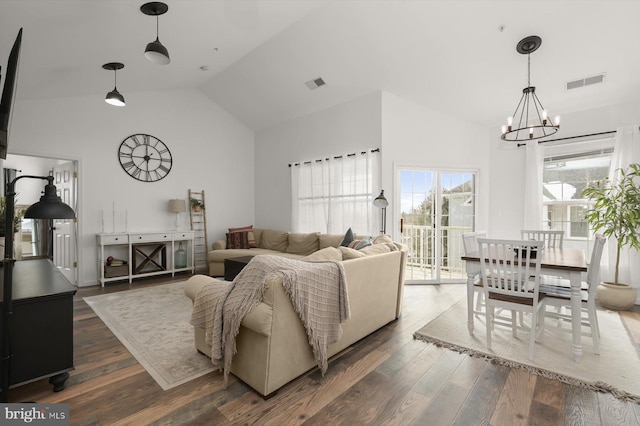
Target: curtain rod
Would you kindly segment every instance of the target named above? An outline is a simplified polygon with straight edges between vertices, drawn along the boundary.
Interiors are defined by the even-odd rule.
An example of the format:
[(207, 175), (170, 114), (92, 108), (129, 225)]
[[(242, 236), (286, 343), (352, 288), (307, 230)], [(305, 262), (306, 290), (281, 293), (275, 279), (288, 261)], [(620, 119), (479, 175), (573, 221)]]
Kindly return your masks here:
[[(289, 162), (288, 167), (294, 166), (298, 166), (302, 164), (310, 164), (313, 162), (318, 162), (327, 161), (331, 159), (338, 159), (343, 158), (343, 155), (337, 155), (339, 156), (327, 157), (323, 159), (318, 159), (313, 161), (309, 161), (294, 163), (290, 163)], [(375, 148), (377, 149), (372, 149), (369, 151), (361, 151), (360, 154), (363, 155), (368, 153), (369, 152), (373, 153), (377, 152), (381, 152), (379, 148)], [(351, 153), (346, 155), (347, 157), (351, 157), (356, 155), (358, 153)]]
[[(558, 141), (569, 140), (579, 138), (580, 138), (603, 135), (609, 134), (616, 133), (615, 129), (614, 131), (609, 131), (589, 134), (560, 138), (551, 139), (547, 140), (539, 140), (538, 143), (540, 144)], [(518, 142), (517, 147), (526, 146), (526, 144), (524, 143), (519, 143)]]

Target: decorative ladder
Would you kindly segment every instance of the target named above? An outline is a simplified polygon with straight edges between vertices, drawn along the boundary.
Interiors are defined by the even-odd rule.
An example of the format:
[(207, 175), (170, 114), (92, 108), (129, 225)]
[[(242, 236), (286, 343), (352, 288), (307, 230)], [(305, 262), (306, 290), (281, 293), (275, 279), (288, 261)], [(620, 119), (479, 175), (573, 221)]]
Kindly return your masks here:
[[(197, 192), (197, 191), (188, 190), (191, 231), (194, 230), (195, 267), (197, 273), (208, 273), (207, 254), (208, 249), (205, 207), (205, 195), (204, 190)], [(195, 211), (191, 204), (191, 199), (199, 201), (202, 205), (202, 207), (199, 211)]]

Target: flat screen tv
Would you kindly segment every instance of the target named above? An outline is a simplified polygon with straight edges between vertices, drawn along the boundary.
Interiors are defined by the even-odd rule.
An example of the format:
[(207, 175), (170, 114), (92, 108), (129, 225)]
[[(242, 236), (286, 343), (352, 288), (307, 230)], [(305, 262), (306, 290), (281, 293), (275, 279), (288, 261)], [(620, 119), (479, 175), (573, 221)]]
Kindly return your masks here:
[(0, 158), (6, 159), (10, 133), (13, 105), (16, 96), (19, 62), (20, 51), (22, 35), (22, 27), (19, 31), (10, 53), (7, 63), (5, 77), (4, 86), (0, 100)]

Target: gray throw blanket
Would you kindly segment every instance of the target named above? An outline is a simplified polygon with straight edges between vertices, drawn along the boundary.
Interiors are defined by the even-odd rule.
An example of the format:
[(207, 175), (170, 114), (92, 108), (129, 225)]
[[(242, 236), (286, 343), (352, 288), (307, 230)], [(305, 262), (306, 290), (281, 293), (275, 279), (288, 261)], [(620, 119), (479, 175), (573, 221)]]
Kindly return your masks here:
[(211, 360), (213, 364), (224, 372), (224, 379), (226, 384), (233, 356), (236, 352), (235, 340), (243, 317), (262, 301), (267, 278), (272, 274), (282, 275), (284, 289), (290, 297), (295, 310), (299, 314), (309, 337), (309, 342), (313, 349), (314, 355), (323, 375), (327, 368), (327, 346), (341, 337), (341, 329), (340, 324), (348, 319), (350, 315), (344, 270), (341, 263), (336, 261), (318, 262), (310, 262), (295, 260), (273, 255), (260, 255), (253, 258), (249, 264), (239, 273), (232, 283), (217, 280), (210, 286), (205, 286), (196, 296), (191, 321), (192, 325), (205, 329), (206, 342), (212, 346)]

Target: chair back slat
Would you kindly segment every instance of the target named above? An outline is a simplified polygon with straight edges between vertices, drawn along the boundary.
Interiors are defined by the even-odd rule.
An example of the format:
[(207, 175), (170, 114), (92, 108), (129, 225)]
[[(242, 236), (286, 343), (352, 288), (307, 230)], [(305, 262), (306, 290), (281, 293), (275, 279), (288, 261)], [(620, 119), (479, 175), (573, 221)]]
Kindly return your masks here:
[(539, 282), (543, 242), (538, 241), (518, 240), (502, 240), (478, 238), (479, 256), (481, 263), (481, 275), (485, 289), (490, 293), (528, 299), (532, 299), (535, 305), (538, 301)]
[(521, 236), (522, 240), (535, 240), (544, 242), (545, 247), (554, 248), (563, 248), (563, 244), (564, 230), (521, 230)]

